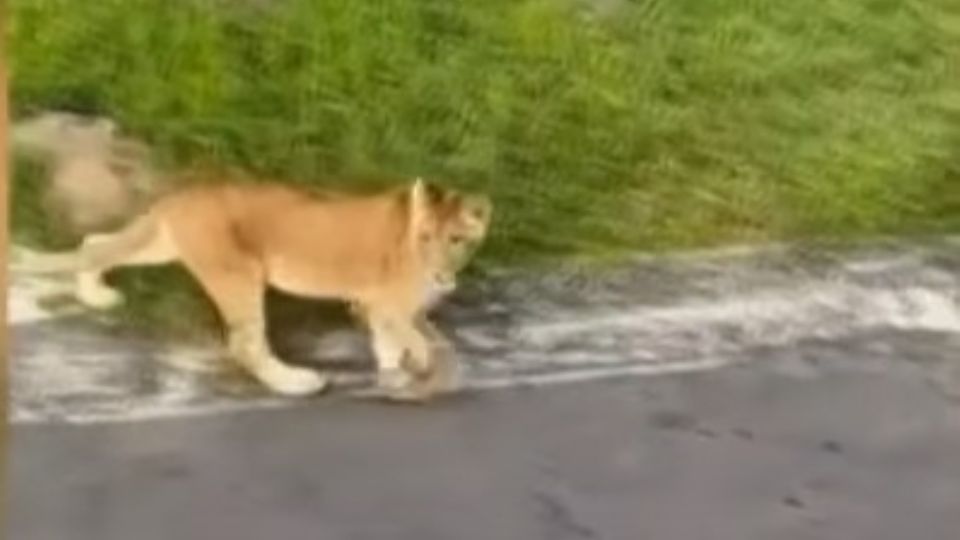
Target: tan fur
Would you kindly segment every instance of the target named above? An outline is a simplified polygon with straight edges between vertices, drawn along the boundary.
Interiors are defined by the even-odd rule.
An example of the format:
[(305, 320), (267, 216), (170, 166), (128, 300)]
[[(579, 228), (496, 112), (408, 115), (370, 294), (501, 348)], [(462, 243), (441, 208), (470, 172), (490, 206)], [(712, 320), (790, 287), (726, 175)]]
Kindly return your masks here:
[[(485, 238), (492, 208), (489, 199), (435, 188), (419, 180), (404, 188), (367, 196), (336, 194), (319, 196), (277, 184), (197, 185), (160, 197), (147, 212), (113, 235), (88, 235), (77, 252), (45, 255), (27, 267), (37, 272), (75, 271), (77, 298), (91, 307), (108, 307), (122, 300), (118, 292), (104, 284), (103, 273), (119, 266), (181, 262), (198, 281), (217, 308), (226, 327), (229, 354), (273, 391), (294, 396), (322, 390), (328, 378), (312, 370), (286, 365), (274, 356), (265, 338), (264, 295), (267, 285), (301, 296), (340, 299), (351, 303), (370, 331), (378, 367), (378, 385), (401, 396), (427, 396), (438, 390), (431, 340), (436, 343), (443, 339), (426, 319), (425, 310), (455, 285), (455, 276), (469, 258), (469, 251)], [(416, 381), (425, 379), (435, 382), (418, 386)]]
[(12, 143), (18, 154), (42, 163), (48, 172), (48, 180), (44, 190), (44, 201), (49, 217), (59, 225), (62, 232), (77, 236), (108, 230), (121, 224), (139, 211), (152, 200), (159, 188), (156, 175), (150, 164), (150, 150), (144, 143), (131, 138), (118, 135), (115, 121), (105, 117), (88, 117), (65, 112), (48, 111), (20, 120), (12, 126)]

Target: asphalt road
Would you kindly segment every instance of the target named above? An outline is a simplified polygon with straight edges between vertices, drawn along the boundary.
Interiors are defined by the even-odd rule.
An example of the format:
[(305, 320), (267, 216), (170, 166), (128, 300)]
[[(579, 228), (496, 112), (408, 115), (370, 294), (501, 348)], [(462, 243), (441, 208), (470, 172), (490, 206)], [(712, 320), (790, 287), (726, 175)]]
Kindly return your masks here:
[(725, 540), (776, 539), (955, 540), (960, 529), (960, 386), (960, 341), (955, 333), (876, 329), (839, 339), (799, 341), (788, 347), (758, 347), (746, 353), (754, 361), (704, 372), (472, 392), (429, 407), (390, 406), (330, 397), (283, 408), (134, 423), (17, 425), (13, 431), (10, 538), (15, 540), (290, 539), (479, 540), (586, 539)]
[[(623, 539), (628, 540), (957, 540), (960, 529), (960, 238), (907, 241), (837, 251), (776, 248), (661, 258), (641, 257), (607, 273), (559, 269), (544, 275), (494, 275), (458, 292), (435, 314), (461, 352), (467, 392), (424, 407), (355, 402), (339, 391), (307, 401), (278, 399), (224, 371), (218, 347), (197, 348), (147, 339), (84, 311), (53, 315), (42, 304), (58, 285), (14, 275), (10, 291), (12, 358), (8, 537), (15, 540), (287, 540)], [(371, 361), (363, 336), (349, 329), (277, 327), (276, 344), (287, 360), (362, 376)]]

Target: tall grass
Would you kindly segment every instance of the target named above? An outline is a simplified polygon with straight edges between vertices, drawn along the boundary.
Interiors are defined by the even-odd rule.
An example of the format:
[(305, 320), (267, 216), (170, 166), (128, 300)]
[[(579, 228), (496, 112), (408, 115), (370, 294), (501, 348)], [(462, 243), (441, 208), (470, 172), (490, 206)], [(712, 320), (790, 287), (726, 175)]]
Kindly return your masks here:
[[(960, 6), (955, 0), (631, 0), (363, 0), (12, 0), (13, 103), (17, 111), (56, 107), (107, 113), (154, 143), (169, 164), (213, 159), (299, 182), (378, 182), (377, 178), (422, 175), (494, 195), (498, 219), (483, 261), (513, 262), (543, 255), (600, 254), (627, 249), (659, 249), (745, 241), (957, 228), (960, 220)], [(25, 235), (36, 221), (24, 211), (14, 230)]]

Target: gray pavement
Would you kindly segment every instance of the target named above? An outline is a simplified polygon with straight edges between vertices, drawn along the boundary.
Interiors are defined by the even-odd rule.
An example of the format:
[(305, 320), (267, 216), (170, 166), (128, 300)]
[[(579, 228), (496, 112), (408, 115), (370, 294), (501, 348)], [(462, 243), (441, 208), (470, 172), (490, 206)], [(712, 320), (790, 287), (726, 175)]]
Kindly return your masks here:
[(700, 373), (589, 382), (545, 388), (475, 392), (426, 408), (367, 404), (333, 398), (275, 410), (125, 424), (20, 426), (14, 431), (10, 538), (27, 540), (276, 539), (597, 539), (720, 540), (776, 539), (955, 540), (960, 529), (960, 407), (934, 374), (959, 356), (957, 335), (888, 331), (828, 342), (813, 340), (798, 348), (754, 350), (755, 362)]
[[(782, 539), (955, 540), (960, 529), (960, 241), (946, 239), (930, 242), (898, 242), (840, 251), (767, 249), (636, 260), (608, 273), (563, 268), (545, 276), (495, 275), (464, 290), (437, 313), (461, 349), (469, 384), (464, 393), (423, 407), (353, 401), (338, 390), (306, 401), (273, 399), (218, 369), (216, 349), (158, 343), (87, 315), (52, 317), (37, 308), (43, 283), (15, 281), (12, 291), (13, 353), (10, 538), (17, 539), (484, 539)], [(318, 336), (315, 328), (289, 328), (275, 339), (288, 358), (321, 368), (340, 367), (347, 381), (362, 381), (370, 359), (360, 335), (343, 327)]]

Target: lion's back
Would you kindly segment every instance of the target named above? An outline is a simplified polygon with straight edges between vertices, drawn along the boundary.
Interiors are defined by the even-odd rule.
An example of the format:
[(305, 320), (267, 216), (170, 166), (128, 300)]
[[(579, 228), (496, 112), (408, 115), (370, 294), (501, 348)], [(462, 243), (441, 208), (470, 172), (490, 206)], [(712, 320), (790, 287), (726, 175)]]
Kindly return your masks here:
[(274, 284), (295, 293), (328, 295), (346, 290), (377, 288), (399, 280), (407, 261), (402, 260), (405, 225), (401, 207), (391, 193), (359, 196), (331, 193), (318, 196), (308, 191), (277, 184), (224, 184), (196, 185), (171, 195), (156, 206), (161, 218), (171, 229), (181, 252), (202, 249), (210, 252), (239, 254), (258, 260)]

